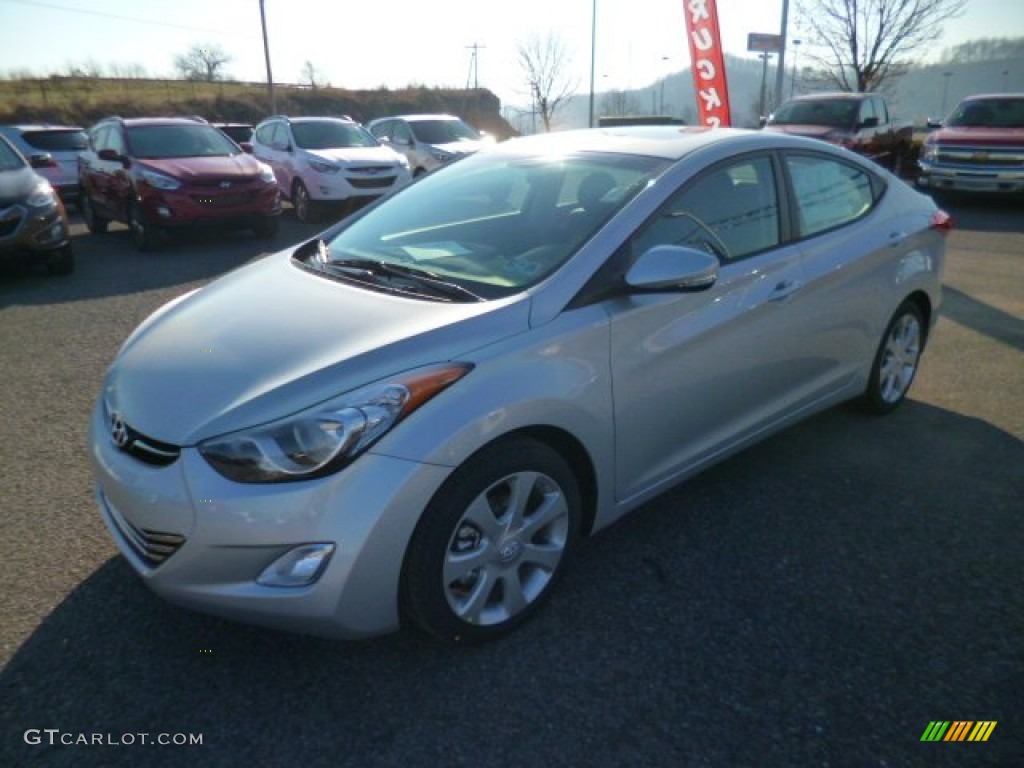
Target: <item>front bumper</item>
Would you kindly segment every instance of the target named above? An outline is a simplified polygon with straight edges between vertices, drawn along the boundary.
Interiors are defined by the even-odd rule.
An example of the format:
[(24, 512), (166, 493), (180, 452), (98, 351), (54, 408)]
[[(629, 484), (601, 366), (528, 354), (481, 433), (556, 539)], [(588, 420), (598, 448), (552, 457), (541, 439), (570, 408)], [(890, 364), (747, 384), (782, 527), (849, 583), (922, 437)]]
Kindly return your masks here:
[(16, 204), (0, 209), (0, 258), (8, 256), (21, 256), (34, 253), (48, 253), (68, 245), (69, 241), (69, 231), (65, 214), (59, 205), (46, 209), (35, 209), (22, 204)]
[(411, 176), (407, 169), (396, 169), (392, 171), (377, 173), (367, 173), (349, 172), (308, 174), (307, 187), (312, 199), (320, 201), (342, 201), (354, 198), (376, 198), (400, 189), (411, 181)]
[(193, 188), (171, 190), (141, 189), (139, 198), (143, 216), (146, 222), (161, 227), (178, 227), (196, 225), (252, 221), (280, 214), (282, 210), (280, 193), (275, 183), (271, 182), (258, 185), (240, 184), (235, 188), (225, 190), (217, 189), (204, 190)]
[[(403, 555), (423, 508), (452, 470), (368, 453), (336, 475), (306, 482), (259, 485), (239, 484), (227, 480), (211, 469), (195, 448), (183, 448), (176, 460), (165, 466), (151, 466), (114, 446), (101, 402), (91, 415), (90, 444), (97, 504), (118, 548), (149, 587), (168, 600), (185, 607), (239, 621), (287, 630), (336, 637), (369, 637), (399, 628), (398, 594)], [(272, 562), (298, 544), (330, 542), (337, 548), (318, 581), (304, 587), (268, 587), (257, 583), (258, 576)]]
[(1024, 192), (1024, 170), (990, 168), (983, 170), (953, 169), (920, 161), (919, 165), (921, 172), (917, 180), (918, 186), (939, 191), (954, 191), (1010, 194)]

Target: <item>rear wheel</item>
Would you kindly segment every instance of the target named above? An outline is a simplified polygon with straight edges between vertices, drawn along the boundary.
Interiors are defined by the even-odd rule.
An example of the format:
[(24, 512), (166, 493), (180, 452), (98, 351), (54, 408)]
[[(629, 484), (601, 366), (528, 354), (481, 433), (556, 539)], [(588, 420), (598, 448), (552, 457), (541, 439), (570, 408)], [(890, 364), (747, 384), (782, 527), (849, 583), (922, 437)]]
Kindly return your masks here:
[(579, 535), (581, 503), (577, 480), (567, 462), (554, 449), (533, 439), (520, 437), (498, 443), (479, 452), (453, 473), (426, 508), (409, 545), (402, 577), (403, 605), (407, 616), (425, 631), (446, 642), (478, 642), (496, 638), (512, 630), (544, 603), (569, 563)]
[(917, 370), (926, 339), (926, 331), (922, 312), (914, 301), (905, 301), (895, 312), (886, 329), (875, 357), (868, 385), (863, 397), (863, 403), (870, 412), (884, 414), (893, 410), (903, 401), (911, 385)]
[(89, 195), (83, 190), (78, 204), (84, 221), (90, 233), (101, 234), (107, 231), (109, 220), (97, 215), (95, 209), (94, 204)]

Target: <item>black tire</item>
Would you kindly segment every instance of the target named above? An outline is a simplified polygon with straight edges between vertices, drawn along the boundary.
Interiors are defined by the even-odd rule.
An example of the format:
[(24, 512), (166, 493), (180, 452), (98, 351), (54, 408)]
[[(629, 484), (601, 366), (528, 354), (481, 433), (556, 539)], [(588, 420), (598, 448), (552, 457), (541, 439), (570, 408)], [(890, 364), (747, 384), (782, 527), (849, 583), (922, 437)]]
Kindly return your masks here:
[(97, 215), (95, 210), (95, 206), (89, 195), (83, 190), (78, 204), (83, 219), (89, 232), (95, 234), (102, 234), (106, 232), (109, 224), (109, 220)]
[(273, 239), (278, 234), (280, 223), (279, 216), (272, 216), (262, 217), (254, 224), (253, 229), (256, 236), (261, 239)]
[(862, 397), (862, 405), (868, 412), (881, 415), (891, 412), (904, 400), (916, 374), (927, 338), (927, 329), (922, 312), (917, 303), (908, 300), (900, 305), (888, 323), (875, 355), (867, 387)]
[[(477, 643), (504, 636), (532, 615), (547, 599), (568, 566), (579, 538), (581, 503), (578, 482), (568, 463), (549, 446), (531, 438), (517, 437), (501, 441), (479, 451), (453, 473), (431, 500), (416, 528), (406, 554), (402, 577), (402, 604), (404, 616), (431, 636), (450, 643)], [(511, 505), (517, 488), (525, 494), (520, 505)]]
[(128, 223), (132, 240), (137, 249), (141, 252), (153, 251), (159, 246), (161, 233), (159, 229), (146, 222), (137, 203), (132, 203), (129, 208), (128, 215)]
[(74, 256), (71, 244), (70, 243), (54, 251), (50, 255), (50, 259), (46, 265), (49, 275), (66, 275), (71, 274), (74, 270)]
[(291, 202), (297, 219), (302, 222), (307, 223), (314, 222), (318, 217), (319, 210), (317, 205), (310, 197), (308, 190), (301, 179), (295, 179), (292, 186), (291, 193)]

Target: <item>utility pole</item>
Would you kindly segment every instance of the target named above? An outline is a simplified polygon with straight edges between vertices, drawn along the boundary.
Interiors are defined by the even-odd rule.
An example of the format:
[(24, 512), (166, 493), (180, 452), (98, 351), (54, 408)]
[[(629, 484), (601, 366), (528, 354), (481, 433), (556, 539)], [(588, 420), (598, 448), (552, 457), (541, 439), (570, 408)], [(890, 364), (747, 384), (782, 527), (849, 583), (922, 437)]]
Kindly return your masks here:
[(478, 50), (487, 47), (475, 43), (465, 47), (472, 51), (470, 61), (469, 73), (467, 77), (467, 82), (466, 89), (468, 90), (471, 82), (474, 90), (479, 88), (478, 71)]
[(590, 76), (589, 109), (589, 114), (588, 127), (594, 127), (594, 92), (596, 37), (596, 12), (597, 0), (592, 0), (591, 49)]
[(799, 47), (802, 42), (800, 39), (794, 39), (792, 43), (794, 47), (794, 53), (792, 65), (791, 84), (789, 98), (792, 99), (794, 95), (796, 78), (797, 76), (797, 63)]
[(785, 72), (785, 54), (787, 46), (787, 36), (788, 16), (789, 0), (783, 0), (782, 16), (781, 21), (781, 45), (778, 52), (778, 63), (776, 75), (775, 92), (774, 103), (776, 107), (782, 102), (782, 97)]
[(763, 60), (761, 89), (760, 96), (759, 113), (758, 117), (761, 119), (766, 117), (765, 111), (766, 101), (766, 81), (768, 61), (771, 55), (771, 54), (767, 52), (759, 53), (759, 57)]
[(271, 63), (264, 6), (264, 0), (260, 0), (260, 11), (267, 75), (268, 91), (270, 103), (270, 114), (277, 114), (275, 90), (271, 67)]

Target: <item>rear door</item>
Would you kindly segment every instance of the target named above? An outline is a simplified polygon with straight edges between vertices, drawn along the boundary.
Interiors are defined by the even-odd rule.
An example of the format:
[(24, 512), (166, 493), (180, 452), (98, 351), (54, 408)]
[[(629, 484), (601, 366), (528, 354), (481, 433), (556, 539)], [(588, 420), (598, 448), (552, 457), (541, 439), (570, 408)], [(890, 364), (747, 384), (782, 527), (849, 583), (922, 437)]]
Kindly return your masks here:
[(630, 293), (604, 302), (610, 317), (618, 498), (625, 501), (672, 479), (681, 472), (710, 459), (797, 409), (809, 395), (806, 383), (814, 379), (815, 360), (809, 358), (806, 341), (808, 322), (802, 303), (803, 274), (798, 246), (783, 245), (782, 189), (777, 161), (769, 154), (757, 154), (716, 166), (682, 187), (624, 248), (627, 262), (656, 244), (680, 244), (705, 249), (718, 255), (722, 267), (716, 284), (703, 292)]

